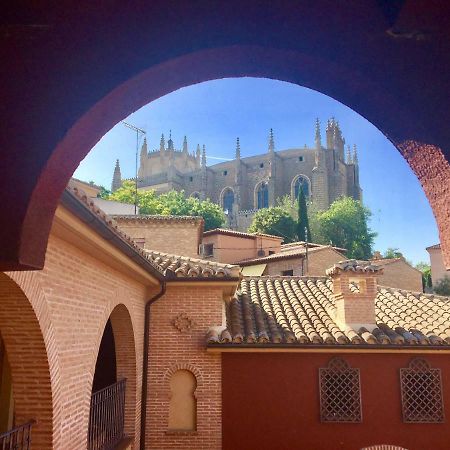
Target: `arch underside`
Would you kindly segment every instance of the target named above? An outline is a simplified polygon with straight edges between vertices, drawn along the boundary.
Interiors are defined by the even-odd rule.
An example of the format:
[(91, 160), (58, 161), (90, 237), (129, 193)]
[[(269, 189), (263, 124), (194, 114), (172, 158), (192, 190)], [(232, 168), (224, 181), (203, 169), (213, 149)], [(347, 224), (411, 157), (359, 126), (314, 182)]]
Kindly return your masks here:
[[(80, 21), (74, 10), (56, 11), (52, 34), (36, 29), (39, 39), (31, 39), (18, 48), (14, 39), (6, 42), (5, 57), (12, 62), (1, 78), (2, 85), (9, 87), (4, 103), (4, 140), (9, 150), (2, 157), (0, 184), (10, 214), (0, 220), (2, 256), (0, 269), (42, 268), (51, 221), (59, 198), (69, 178), (85, 155), (112, 126), (140, 107), (179, 88), (204, 81), (229, 77), (253, 76), (287, 81), (322, 92), (350, 107), (370, 121), (394, 143), (418, 176), (436, 216), (446, 261), (450, 267), (450, 200), (448, 152), (450, 133), (447, 123), (450, 110), (445, 94), (450, 90), (448, 77), (450, 62), (446, 57), (450, 31), (445, 22), (446, 13), (430, 15), (432, 8), (408, 1), (392, 20), (379, 2), (357, 2), (350, 8), (339, 8), (337, 3), (327, 2), (324, 15), (322, 1), (300, 6), (283, 0), (275, 5), (250, 2), (240, 6), (238, 14), (225, 3), (217, 6), (214, 15), (222, 20), (213, 20), (207, 7), (194, 10), (181, 3), (177, 5), (179, 28), (170, 27), (170, 37), (160, 17), (168, 17), (170, 8), (167, 3), (157, 0), (149, 5), (152, 14), (125, 15), (114, 26), (123, 32), (111, 33), (111, 18), (99, 21), (105, 13), (100, 6), (92, 6), (97, 13)], [(407, 34), (387, 33), (395, 25), (422, 29), (422, 22), (436, 24), (422, 39), (409, 39)], [(440, 61), (440, 70), (429, 71), (436, 61)], [(67, 46), (56, 44), (69, 40), (77, 45)], [(92, 39), (82, 39), (83, 32), (92, 33)], [(27, 133), (23, 133), (22, 123), (30, 123)], [(75, 23), (80, 34), (72, 35)], [(15, 64), (21, 57), (28, 63)], [(406, 57), (409, 64), (400, 64)], [(271, 20), (276, 12), (278, 21)], [(282, 20), (283, 28), (276, 26)]]

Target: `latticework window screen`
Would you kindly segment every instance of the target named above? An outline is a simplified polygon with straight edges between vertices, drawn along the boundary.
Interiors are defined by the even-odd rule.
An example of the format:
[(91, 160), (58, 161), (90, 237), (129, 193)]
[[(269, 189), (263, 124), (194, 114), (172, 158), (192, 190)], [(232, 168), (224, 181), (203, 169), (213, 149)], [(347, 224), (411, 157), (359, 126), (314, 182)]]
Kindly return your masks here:
[(403, 418), (404, 422), (411, 423), (435, 423), (444, 421), (444, 411), (442, 393), (442, 388), (441, 373), (440, 369), (432, 368), (429, 365), (424, 359), (416, 358), (411, 361), (408, 368), (400, 368), (401, 391)]
[(319, 369), (320, 399), (320, 414), (322, 422), (362, 422), (362, 417), (360, 383), (360, 376), (359, 369), (351, 368), (342, 358), (334, 358), (329, 362), (328, 367)]

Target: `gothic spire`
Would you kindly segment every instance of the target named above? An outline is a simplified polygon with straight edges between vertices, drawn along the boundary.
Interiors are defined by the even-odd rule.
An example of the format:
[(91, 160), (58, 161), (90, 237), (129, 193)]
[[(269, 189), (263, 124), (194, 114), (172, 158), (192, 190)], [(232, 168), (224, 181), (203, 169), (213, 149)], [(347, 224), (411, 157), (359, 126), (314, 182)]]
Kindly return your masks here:
[(147, 156), (148, 153), (147, 144), (146, 138), (144, 136), (144, 140), (141, 149), (140, 156), (141, 160), (144, 160)]
[(201, 160), (202, 167), (205, 167), (206, 169), (206, 148), (205, 144), (203, 144), (202, 161)]
[(352, 162), (351, 150), (350, 145), (347, 145), (347, 164), (351, 164)]
[(160, 146), (160, 152), (164, 152), (165, 150), (165, 141), (164, 134), (161, 135)]
[(356, 166), (358, 164), (358, 160), (357, 149), (356, 144), (354, 144), (353, 149), (353, 162)]
[(188, 149), (187, 138), (188, 137), (184, 136), (183, 145), (183, 152), (187, 154), (188, 153)]
[(200, 162), (201, 153), (200, 144), (197, 144), (196, 153), (196, 157)]
[(315, 142), (316, 148), (321, 148), (321, 134), (320, 123), (319, 118), (316, 118), (315, 129)]
[(275, 151), (274, 138), (273, 130), (271, 127), (269, 137), (269, 148), (268, 146), (269, 153), (273, 153)]
[(236, 146), (236, 152), (235, 157), (238, 161), (239, 160), (241, 155), (240, 148), (240, 142), (239, 137), (237, 137)]
[(117, 159), (113, 175), (111, 190), (113, 192), (120, 188), (122, 184), (120, 167), (119, 160), (120, 159)]
[(174, 145), (171, 134), (171, 130), (170, 129), (169, 135), (168, 146), (168, 150), (174, 150)]

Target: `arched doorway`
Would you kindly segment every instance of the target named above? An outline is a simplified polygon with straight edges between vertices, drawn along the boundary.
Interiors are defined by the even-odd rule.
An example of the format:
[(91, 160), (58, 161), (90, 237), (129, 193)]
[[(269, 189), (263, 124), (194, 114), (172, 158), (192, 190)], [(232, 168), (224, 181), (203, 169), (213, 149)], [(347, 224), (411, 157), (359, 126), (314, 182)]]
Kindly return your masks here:
[[(0, 434), (8, 429), (15, 429), (33, 421), (31, 432), (32, 447), (44, 450), (54, 448), (53, 434), (54, 410), (55, 402), (53, 402), (49, 362), (50, 357), (47, 353), (46, 346), (41, 329), (41, 325), (30, 302), (21, 289), (14, 281), (5, 274), (0, 273), (0, 349), (1, 383), (4, 390), (2, 397), (2, 420)], [(3, 443), (0, 437), (0, 445)]]
[(114, 308), (105, 325), (98, 351), (92, 387), (91, 405), (88, 435), (88, 449), (111, 448), (127, 437), (135, 439), (138, 424), (136, 388), (137, 384), (136, 355), (132, 321), (129, 313), (125, 305), (121, 304)]

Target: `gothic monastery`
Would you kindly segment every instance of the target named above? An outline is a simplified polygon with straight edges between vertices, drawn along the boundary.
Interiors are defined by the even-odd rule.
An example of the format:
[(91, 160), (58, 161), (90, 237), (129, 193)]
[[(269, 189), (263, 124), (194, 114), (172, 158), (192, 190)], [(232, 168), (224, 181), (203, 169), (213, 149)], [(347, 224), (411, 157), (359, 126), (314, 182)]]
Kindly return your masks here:
[[(296, 198), (301, 184), (307, 197), (320, 209), (325, 209), (335, 200), (341, 196), (349, 196), (359, 200), (362, 196), (359, 180), (359, 169), (356, 145), (351, 152), (349, 145), (345, 156), (345, 141), (338, 123), (333, 117), (326, 125), (326, 143), (322, 144), (320, 122), (316, 120), (314, 148), (295, 148), (275, 151), (274, 133), (271, 129), (267, 153), (248, 157), (241, 157), (239, 138), (237, 140), (234, 160), (207, 166), (205, 144), (202, 151), (199, 144), (195, 152), (189, 152), (186, 136), (181, 150), (175, 149), (172, 137), (166, 142), (162, 134), (159, 149), (149, 150), (145, 139), (140, 154), (140, 165), (138, 173), (138, 188), (143, 189), (154, 189), (158, 192), (165, 192), (173, 189), (201, 199), (209, 199), (221, 205), (228, 214), (230, 228), (246, 230), (251, 222), (254, 212), (258, 209), (274, 205), (277, 199), (286, 195)], [(116, 162), (112, 185), (113, 192), (122, 185), (119, 162)]]

